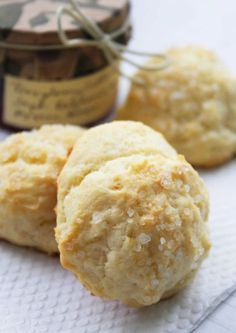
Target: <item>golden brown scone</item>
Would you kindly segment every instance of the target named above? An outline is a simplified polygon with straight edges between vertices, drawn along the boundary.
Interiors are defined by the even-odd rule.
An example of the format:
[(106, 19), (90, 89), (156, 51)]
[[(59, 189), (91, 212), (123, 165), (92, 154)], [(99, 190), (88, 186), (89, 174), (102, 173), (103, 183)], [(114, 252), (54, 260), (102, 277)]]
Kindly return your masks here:
[(142, 306), (156, 303), (162, 298), (171, 296), (190, 282), (209, 250), (210, 246), (206, 221), (208, 216), (208, 196), (203, 181), (183, 157), (178, 155), (159, 133), (140, 123), (132, 122), (114, 122), (88, 130), (76, 144), (58, 180), (58, 210), (56, 236), (58, 242), (62, 265), (73, 272), (93, 294), (108, 299), (117, 299), (131, 306)]
[(215, 55), (211, 52), (198, 47), (189, 47), (171, 49), (167, 53), (171, 60), (171, 64), (166, 69), (156, 72), (147, 72), (139, 71), (136, 75), (147, 83), (144, 88), (133, 84), (126, 102), (118, 113), (117, 119), (128, 119), (141, 121), (164, 134), (167, 139), (176, 149), (179, 153), (184, 154), (187, 160), (195, 166), (212, 167), (222, 163), (236, 155), (236, 79), (231, 76)]
[(52, 254), (58, 252), (54, 234), (54, 229), (56, 222), (56, 216), (55, 212), (57, 187), (56, 183), (58, 175), (63, 167), (74, 144), (77, 139), (84, 131), (83, 129), (75, 126), (50, 125), (44, 126), (40, 129), (29, 132), (24, 132), (10, 136), (4, 141), (0, 143), (0, 238), (4, 239), (19, 245), (34, 247)]

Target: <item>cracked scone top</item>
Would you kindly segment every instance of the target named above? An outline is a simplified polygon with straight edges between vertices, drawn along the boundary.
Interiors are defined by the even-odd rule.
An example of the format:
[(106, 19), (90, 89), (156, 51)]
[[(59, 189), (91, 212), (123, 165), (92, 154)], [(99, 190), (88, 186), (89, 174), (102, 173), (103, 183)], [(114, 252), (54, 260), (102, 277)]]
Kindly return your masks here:
[(236, 81), (212, 52), (196, 47), (188, 47), (171, 49), (167, 53), (171, 60), (170, 64), (166, 69), (156, 72), (149, 72), (139, 71), (136, 75), (146, 82), (145, 87), (133, 84), (126, 102), (119, 111), (117, 119), (127, 119), (141, 121), (164, 134), (167, 139), (176, 149), (179, 153), (184, 154), (187, 160), (194, 165), (209, 167), (222, 163), (236, 155)]
[(10, 136), (4, 141), (0, 143), (0, 237), (19, 245), (34, 247), (50, 253), (56, 253), (58, 250), (54, 234), (54, 229), (56, 222), (56, 215), (54, 210), (56, 205), (56, 195), (57, 189), (56, 182), (57, 178), (69, 155), (76, 140), (83, 132), (82, 128), (72, 126), (52, 125), (44, 126), (40, 129), (29, 132), (24, 132)]
[(189, 283), (208, 252), (210, 247), (206, 220), (208, 215), (208, 196), (203, 181), (183, 157), (178, 155), (159, 133), (140, 123), (134, 122), (114, 122), (88, 130), (76, 144), (58, 180), (58, 199), (56, 237), (58, 242), (62, 265), (73, 272), (88, 289), (95, 295), (109, 299), (119, 300), (131, 306), (142, 306), (152, 304), (175, 293)]

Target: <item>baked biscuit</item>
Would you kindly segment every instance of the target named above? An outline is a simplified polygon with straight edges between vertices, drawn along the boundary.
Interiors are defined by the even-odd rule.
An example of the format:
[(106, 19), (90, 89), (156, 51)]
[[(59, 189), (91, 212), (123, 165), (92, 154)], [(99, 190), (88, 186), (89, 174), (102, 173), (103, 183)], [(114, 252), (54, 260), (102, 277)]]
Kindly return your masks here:
[[(133, 84), (126, 102), (121, 108), (118, 113), (117, 119), (128, 119), (140, 121), (163, 133), (168, 141), (174, 146), (179, 153), (184, 154), (187, 160), (195, 166), (212, 167), (220, 164), (232, 158), (236, 153), (236, 81), (212, 52), (201, 48), (188, 46), (169, 50), (167, 54), (172, 62), (166, 69), (156, 72), (148, 72), (140, 71), (135, 75), (145, 82), (145, 87)], [(151, 63), (156, 61), (152, 58)]]
[(182, 156), (178, 155), (159, 133), (140, 123), (132, 122), (114, 122), (88, 130), (76, 144), (58, 180), (58, 200), (56, 238), (58, 242), (62, 265), (73, 272), (93, 294), (111, 300), (115, 299), (132, 306), (150, 305), (174, 294), (190, 282), (209, 251), (210, 245), (206, 220), (208, 216), (208, 195), (204, 184), (198, 175)]
[(58, 252), (54, 234), (54, 229), (56, 222), (56, 215), (54, 209), (56, 205), (56, 196), (57, 190), (56, 181), (59, 174), (66, 161), (75, 141), (83, 132), (82, 128), (71, 126), (51, 125), (53, 126), (44, 126), (40, 129), (29, 132), (24, 132), (10, 136), (4, 141), (0, 143), (0, 238), (7, 240), (15, 244), (37, 248), (51, 254)]

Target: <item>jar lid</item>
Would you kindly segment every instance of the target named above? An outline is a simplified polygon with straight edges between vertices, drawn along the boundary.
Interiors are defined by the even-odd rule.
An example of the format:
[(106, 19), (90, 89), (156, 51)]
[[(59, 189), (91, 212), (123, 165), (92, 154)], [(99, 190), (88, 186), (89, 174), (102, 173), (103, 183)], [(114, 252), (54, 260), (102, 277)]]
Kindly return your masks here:
[[(61, 44), (58, 34), (56, 12), (59, 7), (68, 4), (68, 0), (1, 0), (0, 7), (0, 40), (10, 44), (47, 45)], [(80, 7), (84, 14), (97, 23), (101, 27), (104, 32), (111, 32), (119, 28), (124, 22), (129, 14), (130, 8), (129, 0), (84, 0), (79, 2)], [(69, 38), (84, 38), (89, 36), (78, 25), (78, 23), (70, 17), (65, 15), (63, 18), (63, 27)]]

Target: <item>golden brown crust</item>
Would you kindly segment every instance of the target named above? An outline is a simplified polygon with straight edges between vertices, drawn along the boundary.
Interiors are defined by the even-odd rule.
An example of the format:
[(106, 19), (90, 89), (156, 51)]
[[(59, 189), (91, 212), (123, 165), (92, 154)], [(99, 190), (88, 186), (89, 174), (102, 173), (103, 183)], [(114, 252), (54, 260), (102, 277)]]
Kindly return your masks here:
[(118, 299), (131, 306), (141, 306), (156, 303), (162, 298), (175, 293), (189, 283), (190, 279), (208, 253), (210, 246), (206, 222), (208, 215), (208, 196), (203, 181), (182, 156), (178, 155), (159, 134), (139, 123), (131, 122), (116, 122), (111, 124), (103, 125), (87, 131), (77, 143), (58, 180), (58, 212), (56, 233), (62, 265), (76, 274), (82, 283), (95, 295), (109, 299)]
[(168, 50), (167, 54), (172, 60), (170, 66), (160, 72), (138, 72), (137, 76), (147, 81), (146, 88), (133, 84), (127, 100), (118, 113), (117, 119), (127, 119), (141, 121), (164, 134), (167, 139), (176, 149), (180, 153), (184, 155), (191, 164), (204, 167), (212, 167), (221, 164), (230, 159), (236, 154), (236, 79), (232, 77), (213, 53), (198, 47), (185, 47)]
[(54, 253), (58, 252), (57, 245), (55, 240), (54, 231), (56, 220), (54, 209), (56, 205), (57, 186), (56, 183), (57, 177), (65, 163), (76, 139), (82, 134), (83, 129), (72, 126), (51, 125), (53, 126), (44, 126), (38, 130), (16, 134), (9, 137), (4, 141), (0, 143), (0, 232), (0, 237), (19, 245), (33, 247), (50, 253)]

